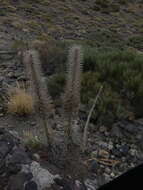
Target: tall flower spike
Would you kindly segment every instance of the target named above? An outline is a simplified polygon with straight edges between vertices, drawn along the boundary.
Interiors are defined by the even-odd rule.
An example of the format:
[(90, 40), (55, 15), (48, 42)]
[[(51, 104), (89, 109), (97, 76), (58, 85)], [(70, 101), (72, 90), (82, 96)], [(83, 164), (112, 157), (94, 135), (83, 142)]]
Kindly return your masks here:
[(35, 50), (28, 50), (23, 57), (23, 62), (26, 68), (28, 76), (32, 85), (32, 90), (34, 93), (35, 97), (37, 101), (38, 107), (40, 110), (40, 115), (42, 119), (46, 134), (48, 142), (49, 143), (51, 143), (51, 137), (52, 129), (48, 123), (49, 118), (51, 114), (54, 114), (54, 109), (52, 101), (52, 99), (48, 93), (47, 86), (44, 79), (42, 72), (40, 59), (39, 58), (39, 53)]
[(66, 85), (64, 97), (64, 109), (65, 115), (70, 115), (75, 116), (78, 114), (80, 103), (80, 94), (81, 82), (82, 64), (82, 57), (81, 46), (77, 45), (75, 45), (70, 48), (69, 53), (68, 59), (67, 70)]

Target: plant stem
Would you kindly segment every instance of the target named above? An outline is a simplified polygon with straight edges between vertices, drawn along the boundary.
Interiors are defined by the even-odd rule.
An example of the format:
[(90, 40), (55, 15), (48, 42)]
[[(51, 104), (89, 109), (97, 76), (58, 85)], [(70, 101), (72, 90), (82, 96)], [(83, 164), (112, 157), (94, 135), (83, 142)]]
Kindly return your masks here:
[(87, 140), (87, 138), (88, 128), (91, 116), (94, 109), (98, 100), (98, 98), (99, 98), (103, 88), (103, 87), (102, 85), (99, 89), (98, 94), (97, 94), (92, 106), (89, 112), (88, 116), (84, 129), (83, 137), (82, 150), (84, 152), (86, 148)]

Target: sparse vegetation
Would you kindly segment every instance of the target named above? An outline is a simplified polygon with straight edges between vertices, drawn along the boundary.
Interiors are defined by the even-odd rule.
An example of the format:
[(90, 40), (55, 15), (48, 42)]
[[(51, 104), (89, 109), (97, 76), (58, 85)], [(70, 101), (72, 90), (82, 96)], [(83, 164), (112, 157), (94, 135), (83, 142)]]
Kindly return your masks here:
[(28, 130), (24, 131), (23, 132), (23, 138), (24, 144), (30, 148), (40, 148), (42, 146), (41, 141), (41, 139), (39, 138), (40, 137), (34, 134), (33, 133), (32, 131)]
[[(114, 12), (118, 12), (120, 9), (120, 5), (117, 3), (110, 0), (96, 0), (95, 4), (96, 2), (95, 9), (97, 10), (101, 10), (101, 12), (106, 13)], [(101, 7), (99, 9), (98, 5), (99, 6)], [(97, 4), (98, 6), (96, 6)]]

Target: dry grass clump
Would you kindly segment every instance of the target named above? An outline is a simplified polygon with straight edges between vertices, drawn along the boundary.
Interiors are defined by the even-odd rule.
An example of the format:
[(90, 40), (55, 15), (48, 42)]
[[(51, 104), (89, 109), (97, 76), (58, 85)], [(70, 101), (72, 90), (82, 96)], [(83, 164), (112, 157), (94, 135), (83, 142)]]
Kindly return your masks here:
[(25, 89), (17, 88), (14, 89), (14, 90), (10, 92), (8, 104), (8, 112), (11, 113), (15, 113), (20, 115), (24, 115), (31, 114), (33, 112), (34, 108), (34, 102), (33, 97), (29, 94), (27, 93)]

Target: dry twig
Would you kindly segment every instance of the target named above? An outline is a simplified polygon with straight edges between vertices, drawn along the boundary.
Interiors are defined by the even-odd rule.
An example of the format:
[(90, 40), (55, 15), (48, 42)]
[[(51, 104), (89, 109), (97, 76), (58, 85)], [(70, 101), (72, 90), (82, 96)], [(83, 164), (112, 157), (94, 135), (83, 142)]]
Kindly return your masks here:
[(88, 116), (85, 126), (83, 135), (83, 139), (82, 150), (85, 151), (87, 140), (87, 136), (88, 128), (91, 116), (94, 109), (99, 98), (103, 88), (103, 86), (101, 86), (95, 99), (90, 111), (88, 115)]

